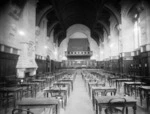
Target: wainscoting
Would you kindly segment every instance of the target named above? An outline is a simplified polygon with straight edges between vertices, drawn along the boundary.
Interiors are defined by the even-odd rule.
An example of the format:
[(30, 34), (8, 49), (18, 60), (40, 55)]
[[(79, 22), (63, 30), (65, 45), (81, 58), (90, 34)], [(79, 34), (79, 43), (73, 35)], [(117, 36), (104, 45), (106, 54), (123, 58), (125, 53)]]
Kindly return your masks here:
[(12, 75), (16, 75), (16, 67), (19, 55), (8, 53), (4, 52), (0, 52), (0, 77), (4, 77)]

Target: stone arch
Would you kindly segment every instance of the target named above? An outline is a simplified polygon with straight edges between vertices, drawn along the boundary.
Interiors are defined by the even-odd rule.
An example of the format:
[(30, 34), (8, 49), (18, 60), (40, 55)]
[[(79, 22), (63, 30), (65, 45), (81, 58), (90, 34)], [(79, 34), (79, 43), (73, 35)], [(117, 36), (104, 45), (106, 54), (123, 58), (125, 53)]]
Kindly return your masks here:
[(129, 3), (124, 6), (122, 10), (122, 16), (125, 17), (127, 16), (130, 10), (134, 5), (136, 3), (131, 2), (133, 3)]
[(98, 19), (98, 23), (99, 23), (103, 26), (105, 31), (106, 31), (107, 35), (111, 34), (110, 33), (110, 28), (107, 26), (109, 25), (107, 25), (103, 22), (99, 20)]
[(49, 27), (47, 31), (48, 31), (48, 36), (50, 36), (51, 32), (58, 23), (59, 25), (59, 22), (57, 21), (55, 22)]

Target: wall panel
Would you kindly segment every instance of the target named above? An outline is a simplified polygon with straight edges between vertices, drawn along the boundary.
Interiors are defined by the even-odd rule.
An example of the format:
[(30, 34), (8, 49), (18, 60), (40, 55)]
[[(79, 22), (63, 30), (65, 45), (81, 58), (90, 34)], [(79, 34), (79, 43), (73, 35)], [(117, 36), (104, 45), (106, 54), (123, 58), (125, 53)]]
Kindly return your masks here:
[(0, 77), (4, 77), (12, 75), (16, 75), (16, 66), (18, 59), (19, 55), (12, 54), (3, 52), (0, 52)]

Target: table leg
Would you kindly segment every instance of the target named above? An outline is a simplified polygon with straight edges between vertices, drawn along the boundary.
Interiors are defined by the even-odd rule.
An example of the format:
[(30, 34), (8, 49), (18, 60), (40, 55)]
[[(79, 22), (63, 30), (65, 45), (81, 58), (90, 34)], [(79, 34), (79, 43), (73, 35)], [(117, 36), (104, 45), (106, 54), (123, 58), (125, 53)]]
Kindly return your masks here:
[(99, 105), (99, 114), (103, 113), (102, 112), (102, 109)]
[(128, 85), (124, 84), (124, 93), (126, 96), (126, 86)]
[(136, 108), (137, 108), (135, 103), (135, 106), (133, 108), (133, 114), (136, 114)]
[(98, 114), (98, 104), (96, 100), (96, 114)]
[(126, 114), (128, 114), (128, 107), (126, 107)]
[(31, 114), (29, 112), (29, 109), (27, 109), (27, 114)]
[(135, 83), (134, 87), (135, 91), (135, 100), (137, 97), (137, 88)]
[(146, 99), (147, 109), (148, 111), (149, 105), (149, 100), (148, 91), (146, 91)]
[(48, 94), (49, 94), (47, 91), (47, 96), (48, 98)]
[(142, 105), (142, 92), (141, 88), (139, 88), (140, 97), (141, 107)]
[(116, 90), (117, 88), (117, 79), (116, 81)]
[(94, 90), (92, 90), (92, 96), (93, 108), (94, 106)]
[(56, 114), (59, 114), (59, 107), (57, 103), (56, 108)]

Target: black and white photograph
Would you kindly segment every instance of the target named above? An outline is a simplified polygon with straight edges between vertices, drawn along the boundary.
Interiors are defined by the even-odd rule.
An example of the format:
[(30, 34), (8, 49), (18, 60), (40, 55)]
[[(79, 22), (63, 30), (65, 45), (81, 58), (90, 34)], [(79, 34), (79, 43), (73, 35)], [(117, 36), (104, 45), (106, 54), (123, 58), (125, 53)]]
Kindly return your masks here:
[(150, 114), (150, 0), (0, 0), (0, 114)]

